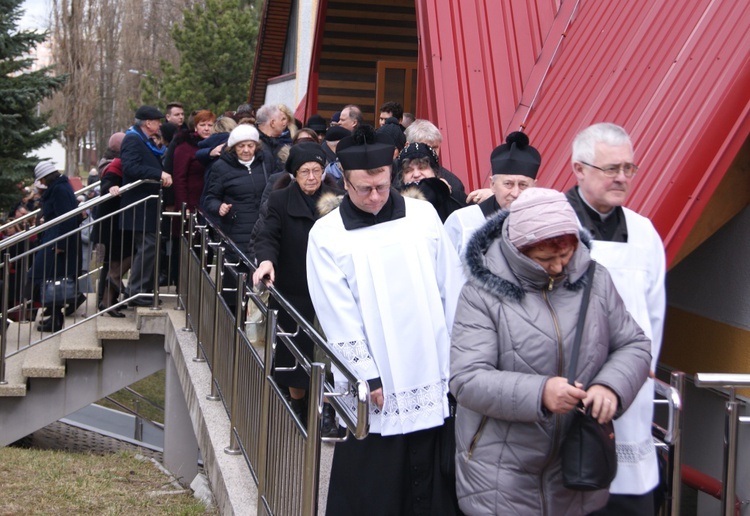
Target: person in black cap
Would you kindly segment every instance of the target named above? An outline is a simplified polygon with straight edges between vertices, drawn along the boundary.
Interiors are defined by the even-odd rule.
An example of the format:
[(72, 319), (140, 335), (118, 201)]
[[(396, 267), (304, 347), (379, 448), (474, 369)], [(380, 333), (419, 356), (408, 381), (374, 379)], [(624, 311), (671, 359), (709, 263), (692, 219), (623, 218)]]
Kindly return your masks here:
[[(448, 389), (449, 335), (458, 296), (464, 280), (459, 260), (433, 207), (422, 201), (403, 197), (390, 187), (394, 145), (367, 125), (340, 141), (337, 152), (342, 165), (347, 192), (338, 208), (318, 220), (310, 231), (307, 253), (307, 279), (315, 312), (331, 348), (359, 377), (367, 380), (370, 388), (369, 434), (364, 440), (348, 439), (335, 446), (326, 514), (458, 514), (453, 477), (440, 468), (438, 447), (444, 430), (444, 421), (449, 415)], [(347, 381), (334, 369), (335, 383), (344, 403), (354, 404)]]
[(496, 147), (491, 154), (490, 160), (492, 173), (491, 180), (491, 190), (493, 195), (479, 203), (468, 206), (451, 214), (445, 222), (445, 228), (460, 255), (476, 230), (483, 225), (490, 216), (501, 209), (509, 209), (510, 205), (524, 190), (535, 186), (537, 173), (541, 164), (541, 154), (530, 145), (528, 136), (521, 132), (512, 132), (507, 137), (505, 143)]
[[(256, 234), (254, 240), (254, 250), (258, 265), (253, 275), (253, 285), (263, 282), (276, 287), (311, 324), (315, 316), (307, 285), (305, 261), (309, 231), (320, 215), (315, 203), (325, 192), (336, 195), (344, 193), (324, 182), (325, 157), (319, 145), (312, 142), (303, 142), (291, 147), (285, 170), (294, 176), (288, 186), (274, 191), (269, 195), (264, 217), (256, 224)], [(292, 407), (304, 425), (307, 419), (307, 393), (309, 377), (301, 367), (290, 371), (274, 371), (274, 377), (279, 384), (288, 388)], [(323, 433), (330, 438), (338, 434), (332, 407), (326, 403), (324, 412)], [(295, 358), (284, 345), (277, 347), (275, 362), (277, 367), (294, 368)], [(298, 348), (313, 362), (314, 343), (307, 335), (302, 332), (293, 339)], [(285, 310), (280, 310), (278, 323), (283, 327), (293, 327), (295, 323)], [(269, 307), (280, 308), (275, 299), (271, 298)]]
[(422, 143), (411, 143), (401, 151), (397, 160), (398, 172), (400, 176), (399, 189), (403, 195), (410, 196), (429, 201), (433, 206), (444, 223), (450, 214), (464, 206), (451, 196), (451, 190), (447, 181), (440, 176), (439, 157), (431, 147)]
[(309, 128), (314, 130), (318, 135), (319, 142), (322, 142), (324, 137), (326, 133), (327, 126), (325, 118), (320, 115), (316, 113), (310, 116), (307, 120), (305, 127)]
[[(121, 215), (121, 230), (132, 232), (134, 249), (134, 254), (127, 288), (129, 297), (152, 292), (154, 287), (153, 274), (157, 238), (159, 231), (158, 203), (156, 199), (140, 202), (153, 195), (158, 195), (161, 187), (170, 187), (172, 183), (172, 176), (163, 170), (162, 159), (165, 149), (158, 149), (150, 139), (159, 131), (163, 115), (156, 107), (143, 105), (136, 111), (134, 125), (127, 130), (121, 145), (120, 154), (123, 175), (122, 184), (124, 186), (142, 179), (159, 180), (161, 184), (147, 183), (121, 194), (121, 207), (126, 209)], [(144, 295), (130, 301), (131, 306), (149, 306), (153, 301)]]

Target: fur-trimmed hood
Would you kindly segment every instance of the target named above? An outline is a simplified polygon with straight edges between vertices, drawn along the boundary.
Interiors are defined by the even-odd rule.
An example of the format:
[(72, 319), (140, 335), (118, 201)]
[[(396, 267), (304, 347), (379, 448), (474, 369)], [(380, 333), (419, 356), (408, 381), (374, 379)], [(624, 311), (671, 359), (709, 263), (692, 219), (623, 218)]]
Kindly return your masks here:
[(343, 194), (337, 194), (329, 192), (327, 193), (323, 193), (319, 199), (316, 206), (318, 211), (322, 217), (333, 211), (339, 207), (343, 199)]
[[(471, 283), (496, 297), (519, 303), (528, 291), (549, 288), (551, 278), (541, 266), (521, 253), (507, 238), (506, 220), (509, 213), (506, 209), (490, 217), (482, 227), (475, 232), (466, 247), (464, 265), (467, 278)], [(585, 229), (580, 229), (578, 237), (581, 243), (566, 267), (562, 287), (576, 292), (585, 285), (586, 279), (585, 275), (590, 259), (591, 236)], [(553, 288), (559, 286), (553, 283)]]

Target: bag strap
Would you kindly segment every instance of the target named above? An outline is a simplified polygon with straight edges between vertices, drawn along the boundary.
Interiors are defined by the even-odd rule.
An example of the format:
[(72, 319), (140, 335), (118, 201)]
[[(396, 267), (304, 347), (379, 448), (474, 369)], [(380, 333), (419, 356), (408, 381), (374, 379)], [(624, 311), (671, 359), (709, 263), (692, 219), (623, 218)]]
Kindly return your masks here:
[(596, 262), (591, 259), (587, 272), (587, 282), (584, 289), (577, 325), (574, 343), (567, 378), (570, 385), (574, 385), (579, 352), (585, 318), (589, 303), (591, 290), (595, 272)]

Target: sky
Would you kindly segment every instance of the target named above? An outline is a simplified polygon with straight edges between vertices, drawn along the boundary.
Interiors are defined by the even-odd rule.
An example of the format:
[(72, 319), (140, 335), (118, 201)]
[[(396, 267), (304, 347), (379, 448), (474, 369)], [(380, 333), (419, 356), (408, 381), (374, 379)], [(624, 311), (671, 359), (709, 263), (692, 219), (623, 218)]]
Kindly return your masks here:
[(18, 27), (20, 29), (37, 29), (44, 30), (47, 25), (49, 17), (49, 12), (51, 8), (51, 0), (24, 0), (24, 1), (20, 8), (25, 11), (20, 19)]

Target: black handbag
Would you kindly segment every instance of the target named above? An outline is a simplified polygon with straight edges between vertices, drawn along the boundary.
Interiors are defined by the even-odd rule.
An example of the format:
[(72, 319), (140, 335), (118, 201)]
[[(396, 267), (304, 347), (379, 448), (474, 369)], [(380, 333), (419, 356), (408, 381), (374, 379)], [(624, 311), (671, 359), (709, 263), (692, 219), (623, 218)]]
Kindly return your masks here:
[(76, 281), (73, 279), (66, 278), (58, 280), (46, 280), (40, 289), (41, 304), (45, 306), (50, 306), (54, 305), (59, 306), (75, 302), (78, 296)]
[[(617, 473), (617, 460), (614, 427), (612, 421), (602, 425), (581, 405), (574, 410), (572, 423), (562, 444), (561, 451), (563, 484), (565, 488), (580, 491), (590, 491), (608, 488)], [(588, 281), (585, 288), (577, 326), (573, 350), (568, 373), (568, 382), (573, 386), (584, 322), (594, 277), (595, 264), (592, 260), (588, 270)]]

